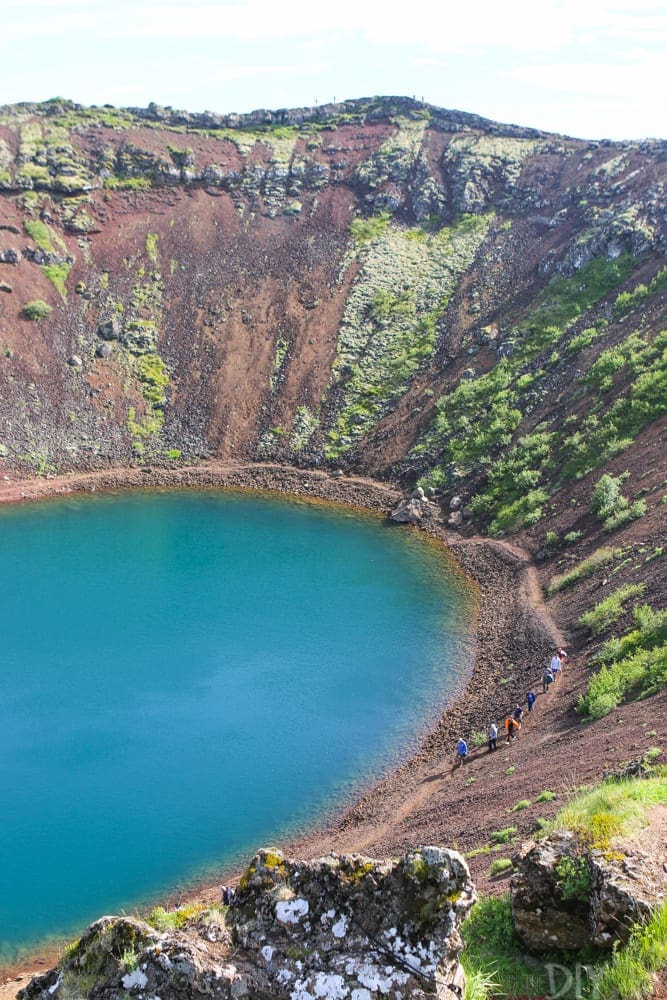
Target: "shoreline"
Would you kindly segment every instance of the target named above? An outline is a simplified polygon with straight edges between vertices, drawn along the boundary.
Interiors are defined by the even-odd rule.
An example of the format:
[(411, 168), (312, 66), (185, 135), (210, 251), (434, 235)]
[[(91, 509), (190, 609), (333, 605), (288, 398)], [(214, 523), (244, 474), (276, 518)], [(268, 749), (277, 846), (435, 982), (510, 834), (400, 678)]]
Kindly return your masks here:
[[(506, 543), (476, 537), (466, 538), (446, 531), (438, 519), (417, 529), (440, 546), (444, 557), (465, 580), (475, 604), (471, 632), (477, 647), (469, 673), (411, 756), (359, 794), (352, 803), (337, 810), (329, 820), (279, 845), (287, 855), (318, 856), (329, 852), (390, 854), (429, 840), (430, 824), (418, 818), (427, 805), (431, 783), (445, 777), (459, 733), (468, 734), (486, 728), (489, 718), (498, 716), (498, 662), (506, 660), (506, 640), (512, 636), (515, 656), (540, 655), (562, 639), (544, 607), (533, 567), (525, 552)], [(326, 472), (258, 463), (253, 464), (208, 462), (201, 465), (175, 469), (142, 467), (67, 474), (49, 479), (0, 480), (0, 504), (63, 498), (73, 494), (158, 489), (225, 489), (276, 494), (296, 500), (345, 507), (386, 517), (405, 495), (394, 487), (361, 477), (333, 476)], [(35, 974), (53, 966), (62, 948), (61, 942), (35, 949), (13, 964), (0, 967), (0, 998), (11, 997)], [(234, 884), (240, 873), (222, 870), (214, 885), (205, 883), (180, 892), (180, 902), (208, 904), (219, 901), (221, 880)], [(525, 677), (519, 662), (506, 682), (508, 694)]]

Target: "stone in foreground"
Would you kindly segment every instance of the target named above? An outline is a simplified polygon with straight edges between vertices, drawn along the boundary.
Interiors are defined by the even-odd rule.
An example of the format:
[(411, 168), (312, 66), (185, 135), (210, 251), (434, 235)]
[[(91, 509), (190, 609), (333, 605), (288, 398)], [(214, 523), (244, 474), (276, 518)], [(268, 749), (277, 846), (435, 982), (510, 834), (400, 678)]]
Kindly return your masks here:
[(245, 873), (231, 907), (223, 913), (214, 909), (197, 914), (180, 929), (161, 933), (142, 920), (106, 916), (92, 925), (59, 967), (33, 980), (19, 995), (24, 1000), (60, 1000), (75, 995), (105, 1000), (124, 996), (167, 999), (204, 997), (240, 1000), (264, 1000), (269, 997), (297, 1000), (366, 1000), (390, 996), (417, 1000), (422, 997), (460, 998), (465, 981), (458, 957), (462, 946), (458, 929), (477, 896), (466, 864), (457, 852), (438, 847), (422, 847), (396, 860), (378, 861), (359, 855), (328, 855), (315, 861), (294, 861), (277, 851), (260, 850)]
[(653, 858), (632, 844), (624, 844), (622, 850), (608, 851), (590, 848), (580, 843), (571, 831), (559, 831), (538, 844), (528, 841), (513, 859), (518, 870), (509, 884), (515, 929), (526, 947), (536, 952), (552, 949), (576, 951), (589, 946), (610, 949), (617, 943), (626, 944), (634, 924), (648, 920), (653, 911), (665, 898), (667, 880), (661, 858)]

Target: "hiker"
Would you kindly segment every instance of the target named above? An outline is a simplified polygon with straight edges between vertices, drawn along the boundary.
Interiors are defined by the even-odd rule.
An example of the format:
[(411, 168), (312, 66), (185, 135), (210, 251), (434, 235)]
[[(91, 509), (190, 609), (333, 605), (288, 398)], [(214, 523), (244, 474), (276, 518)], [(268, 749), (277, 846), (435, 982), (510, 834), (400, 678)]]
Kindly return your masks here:
[(550, 663), (550, 669), (553, 675), (554, 681), (558, 678), (562, 669), (562, 662), (558, 651), (556, 651), (552, 657)]
[(561, 660), (561, 667), (563, 667), (568, 655), (566, 651), (564, 649), (560, 648), (558, 650), (559, 659)]
[(507, 745), (514, 741), (521, 727), (521, 723), (511, 716), (505, 720), (505, 728), (507, 732)]
[(233, 899), (235, 893), (234, 889), (226, 885), (221, 885), (221, 897), (222, 901), (225, 906), (229, 906)]
[(546, 668), (543, 675), (543, 692), (546, 693), (551, 685), (554, 681), (554, 676), (550, 668)]
[(536, 700), (536, 696), (532, 688), (526, 695), (526, 700), (529, 714), (533, 712), (534, 706)]
[(494, 722), (491, 722), (489, 726), (488, 735), (488, 746), (489, 752), (497, 750), (497, 741), (498, 731), (497, 727)]
[(459, 738), (457, 743), (456, 754), (456, 761), (457, 765), (462, 765), (467, 757), (468, 755), (468, 747), (466, 742), (463, 738)]
[(513, 717), (516, 722), (521, 723), (523, 718), (523, 710), (520, 704), (517, 703), (513, 713)]

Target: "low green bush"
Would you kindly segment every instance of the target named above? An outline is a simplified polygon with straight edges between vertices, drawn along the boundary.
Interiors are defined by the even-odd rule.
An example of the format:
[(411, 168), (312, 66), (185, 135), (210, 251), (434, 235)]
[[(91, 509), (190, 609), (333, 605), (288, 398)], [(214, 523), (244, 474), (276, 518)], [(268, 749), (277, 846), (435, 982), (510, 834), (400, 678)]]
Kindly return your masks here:
[(635, 501), (632, 505), (620, 510), (613, 515), (607, 518), (604, 522), (604, 527), (607, 532), (616, 530), (620, 527), (645, 515), (647, 508), (646, 502), (642, 499), (638, 501)]
[(626, 584), (612, 592), (602, 601), (595, 605), (593, 609), (580, 616), (579, 624), (589, 629), (592, 635), (598, 635), (615, 622), (626, 612), (625, 604), (632, 598), (644, 592), (646, 588), (645, 584)]
[(505, 858), (500, 858), (491, 863), (490, 869), (490, 874), (492, 877), (512, 869), (512, 863), (511, 859)]
[(577, 900), (585, 902), (589, 899), (591, 888), (591, 877), (587, 860), (584, 854), (576, 857), (563, 856), (556, 861), (554, 868), (556, 879), (556, 886), (563, 900)]
[(164, 931), (183, 928), (188, 922), (206, 910), (208, 908), (201, 904), (192, 904), (169, 912), (162, 907), (157, 907), (153, 909), (147, 919), (147, 922), (157, 930), (162, 932)]
[(556, 797), (556, 793), (550, 790), (544, 790), (537, 795), (535, 799), (536, 803), (548, 802), (554, 800)]
[(590, 678), (586, 692), (579, 699), (577, 709), (584, 716), (595, 719), (604, 717), (630, 697), (646, 697), (663, 689), (667, 684), (667, 611), (655, 611), (647, 605), (633, 609), (636, 627), (626, 632), (624, 636), (609, 640), (603, 647), (597, 659), (603, 666)]
[(517, 831), (517, 826), (511, 826), (500, 830), (492, 832), (489, 839), (491, 843), (495, 845), (502, 844), (513, 843), (516, 837)]
[(606, 473), (598, 480), (593, 489), (591, 508), (593, 512), (600, 520), (604, 521), (628, 505), (628, 500), (621, 494), (621, 486), (624, 480), (630, 475), (626, 473), (622, 476), (616, 477)]
[(592, 575), (599, 568), (622, 556), (624, 550), (601, 547), (568, 571), (552, 578), (547, 589), (548, 597), (575, 584), (579, 581)]
[(363, 244), (379, 238), (385, 230), (391, 217), (389, 213), (381, 213), (380, 215), (367, 218), (356, 218), (351, 221), (349, 225), (349, 229), (357, 244)]
[(42, 319), (49, 315), (52, 311), (52, 307), (42, 300), (33, 300), (23, 306), (22, 312), (30, 320), (39, 322)]

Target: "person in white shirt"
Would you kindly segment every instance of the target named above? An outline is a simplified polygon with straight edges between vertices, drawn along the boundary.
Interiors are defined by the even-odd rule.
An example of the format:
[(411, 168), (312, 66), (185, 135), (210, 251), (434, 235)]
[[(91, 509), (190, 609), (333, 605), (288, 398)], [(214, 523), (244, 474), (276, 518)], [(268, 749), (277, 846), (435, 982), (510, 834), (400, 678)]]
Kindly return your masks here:
[(550, 663), (550, 668), (555, 680), (557, 680), (562, 670), (562, 663), (558, 650), (552, 657)]

